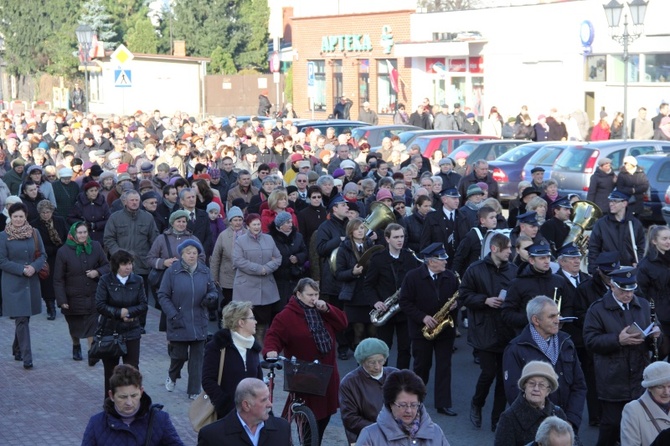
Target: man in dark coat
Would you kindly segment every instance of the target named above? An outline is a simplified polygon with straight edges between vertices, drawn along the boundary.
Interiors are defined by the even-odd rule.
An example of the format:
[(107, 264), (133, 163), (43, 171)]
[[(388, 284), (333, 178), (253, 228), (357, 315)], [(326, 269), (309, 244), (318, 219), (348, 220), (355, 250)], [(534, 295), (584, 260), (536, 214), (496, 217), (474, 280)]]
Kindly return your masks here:
[(586, 395), (586, 385), (583, 373), (577, 355), (576, 349), (568, 334), (559, 330), (559, 310), (555, 302), (547, 296), (536, 296), (527, 305), (528, 325), (524, 328), (520, 335), (513, 339), (506, 348), (503, 357), (503, 366), (505, 378), (505, 390), (508, 403), (512, 404), (519, 394), (519, 389), (517, 384), (523, 368), (529, 361), (538, 360), (551, 363), (558, 376), (559, 387), (557, 391), (550, 394), (549, 398), (564, 410), (576, 433), (579, 428)]
[(517, 267), (508, 261), (511, 253), (509, 237), (500, 233), (493, 236), (490, 243), (491, 251), (484, 259), (472, 263), (464, 273), (459, 289), (459, 301), (467, 307), (469, 324), (467, 343), (478, 351), (481, 371), (471, 403), (470, 420), (477, 428), (481, 427), (482, 419), (481, 411), (486, 401), (491, 385), (495, 379), (494, 399), (491, 416), (491, 425), (493, 431), (506, 405), (503, 378), (502, 355), (506, 344), (514, 335), (514, 331), (503, 323), (500, 311), (504, 299), (501, 295), (501, 291), (506, 290), (511, 282), (516, 277)]
[(438, 163), (440, 170), (440, 172), (436, 175), (442, 178), (442, 190), (454, 188), (457, 188), (462, 176), (453, 170), (454, 166), (454, 162), (450, 157), (446, 157), (441, 159)]
[[(290, 445), (291, 441), (290, 427), (286, 420), (271, 414), (272, 404), (268, 387), (262, 380), (255, 378), (245, 378), (238, 384), (235, 394), (236, 408), (223, 418), (202, 428), (198, 435), (198, 446), (214, 446), (222, 444), (222, 440), (228, 446), (248, 446), (252, 444), (249, 435), (258, 435), (258, 446)], [(244, 422), (244, 427), (240, 420), (240, 419)]]
[(588, 251), (589, 265), (589, 273), (593, 274), (595, 270), (595, 260), (601, 252), (619, 251), (619, 260), (622, 266), (635, 266), (644, 255), (645, 233), (641, 222), (630, 213), (627, 208), (630, 197), (616, 189), (608, 196), (609, 204), (609, 213), (600, 218), (595, 224), (589, 239)]
[(488, 231), (496, 229), (497, 223), (497, 212), (492, 208), (488, 206), (483, 206), (477, 212), (478, 224), (470, 229), (465, 238), (461, 240), (456, 251), (453, 266), (453, 271), (457, 272), (462, 278), (466, 270), (473, 262), (480, 260), (482, 251), (482, 243)]
[(417, 110), (410, 115), (408, 124), (425, 129), (432, 129), (432, 126), (430, 120), (429, 114), (423, 104), (417, 107)]
[(528, 247), (529, 257), (528, 264), (520, 270), (517, 276), (510, 284), (505, 301), (502, 306), (502, 317), (505, 323), (511, 326), (519, 335), (528, 322), (526, 312), (526, 306), (529, 301), (536, 296), (541, 295), (549, 296), (557, 300), (562, 298), (565, 294), (568, 284), (565, 278), (553, 274), (550, 265), (551, 254), (548, 244), (534, 244)]
[(458, 191), (461, 196), (461, 206), (465, 204), (467, 190), (469, 186), (480, 182), (484, 182), (489, 186), (488, 193), (488, 197), (490, 197), (498, 199), (499, 193), (498, 184), (489, 171), (489, 166), (487, 160), (480, 159), (475, 162), (473, 170), (470, 174), (464, 176), (461, 180), (458, 186)]
[(558, 251), (564, 244), (564, 242), (570, 231), (570, 227), (565, 223), (570, 220), (572, 206), (568, 198), (561, 198), (552, 203), (550, 210), (553, 214), (553, 217), (546, 221), (540, 228), (540, 232), (545, 239), (549, 242), (552, 251), (552, 255), (556, 256)]
[(258, 97), (259, 103), (257, 112), (259, 116), (267, 117), (270, 116), (270, 110), (272, 109), (272, 105), (268, 97), (268, 90), (263, 90)]
[(604, 214), (608, 209), (608, 200), (607, 198), (614, 189), (616, 185), (616, 181), (617, 177), (612, 168), (612, 161), (608, 158), (602, 158), (598, 160), (598, 166), (596, 170), (592, 175), (590, 179), (589, 187), (586, 199), (596, 204)]
[[(399, 224), (391, 223), (385, 228), (384, 233), (388, 248), (372, 257), (364, 281), (364, 293), (373, 303), (376, 310), (384, 312), (389, 310), (384, 301), (397, 293), (406, 274), (418, 266), (417, 260), (407, 251), (402, 249), (405, 238), (405, 231)], [(411, 356), (410, 349), (410, 342), (407, 330), (407, 318), (404, 313), (400, 312), (393, 316), (384, 324), (377, 328), (377, 336), (391, 348), (393, 344), (393, 337), (395, 332), (398, 344), (398, 354), (395, 366), (399, 369), (409, 369)], [(396, 295), (396, 304), (400, 297)]]
[(350, 99), (346, 98), (346, 96), (342, 96), (339, 101), (335, 106), (333, 112), (333, 119), (341, 119), (346, 120), (350, 119), (350, 110), (353, 103)]
[(628, 207), (630, 212), (632, 212), (635, 216), (639, 216), (644, 211), (644, 194), (649, 188), (649, 181), (642, 167), (638, 166), (637, 160), (632, 156), (626, 156), (623, 161), (623, 165), (617, 178), (616, 185), (617, 190), (626, 194), (631, 197)]
[(593, 353), (596, 376), (598, 397), (602, 406), (599, 436), (597, 446), (615, 445), (620, 439), (620, 423), (624, 406), (629, 402), (640, 397), (645, 390), (641, 385), (644, 369), (650, 363), (649, 354), (653, 346), (654, 339), (660, 335), (660, 330), (656, 326), (648, 336), (631, 329), (635, 323), (644, 330), (650, 325), (651, 319), (649, 301), (635, 296), (634, 291), (637, 287), (636, 276), (637, 270), (632, 267), (623, 267), (610, 273), (611, 288), (604, 297), (593, 304), (587, 312), (583, 332), (586, 348)]
[(448, 189), (441, 191), (440, 196), (442, 201), (443, 207), (427, 214), (422, 230), (420, 246), (424, 248), (433, 243), (439, 243), (444, 245), (449, 257), (449, 267), (453, 266), (453, 260), (458, 244), (467, 234), (470, 229), (466, 220), (457, 209), (458, 207), (460, 195), (456, 189)]
[(207, 212), (196, 208), (196, 193), (194, 188), (184, 188), (179, 193), (181, 209), (189, 213), (187, 228), (199, 240), (203, 247), (207, 256), (211, 255), (213, 248), (213, 243), (210, 222)]
[(413, 371), (427, 384), (432, 366), (433, 353), (436, 359), (434, 398), (435, 407), (438, 413), (450, 416), (458, 415), (452, 409), (451, 380), (451, 363), (455, 334), (454, 325), (444, 324), (441, 333), (433, 332), (434, 338), (428, 341), (423, 335), (422, 330), (424, 326), (433, 331), (443, 319), (436, 320), (437, 313), (443, 313), (444, 318), (450, 317), (453, 321), (457, 316), (458, 304), (454, 298), (458, 290), (458, 280), (452, 272), (446, 269), (447, 254), (442, 243), (433, 243), (421, 252), (425, 260), (425, 264), (409, 272), (402, 283), (399, 303), (402, 311), (407, 315), (409, 336), (412, 344)]

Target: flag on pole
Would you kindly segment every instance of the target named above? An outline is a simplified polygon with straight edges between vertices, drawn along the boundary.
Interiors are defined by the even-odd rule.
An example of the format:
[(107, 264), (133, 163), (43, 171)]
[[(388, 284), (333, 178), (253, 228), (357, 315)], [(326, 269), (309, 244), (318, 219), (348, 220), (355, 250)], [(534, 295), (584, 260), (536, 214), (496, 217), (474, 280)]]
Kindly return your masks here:
[(398, 85), (399, 75), (397, 69), (393, 67), (393, 66), (387, 58), (386, 60), (387, 67), (389, 74), (389, 76), (392, 88), (397, 94), (399, 91), (399, 83)]

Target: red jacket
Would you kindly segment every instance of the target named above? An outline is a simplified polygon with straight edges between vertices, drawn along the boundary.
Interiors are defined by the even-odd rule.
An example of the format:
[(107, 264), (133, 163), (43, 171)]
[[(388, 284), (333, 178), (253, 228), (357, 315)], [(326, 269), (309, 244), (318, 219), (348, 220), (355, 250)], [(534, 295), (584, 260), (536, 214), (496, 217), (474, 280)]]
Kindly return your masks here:
[(317, 420), (323, 419), (335, 413), (339, 406), (339, 386), (340, 380), (336, 360), (336, 333), (345, 329), (348, 323), (347, 318), (343, 311), (328, 304), (330, 311), (326, 313), (320, 313), (332, 340), (332, 348), (326, 355), (322, 355), (318, 350), (306, 321), (304, 311), (293, 296), (286, 306), (274, 319), (266, 334), (262, 353), (264, 357), (270, 351), (275, 351), (288, 358), (292, 356), (305, 361), (312, 361), (317, 359), (323, 364), (334, 366), (333, 370), (325, 397), (305, 394), (299, 394), (313, 412)]
[[(274, 224), (274, 220), (277, 215), (277, 212), (269, 209), (263, 209), (261, 213), (262, 233), (270, 233), (270, 227)], [(298, 220), (293, 209), (288, 207), (284, 210), (291, 214), (293, 225), (297, 230), (299, 227)]]
[(601, 121), (594, 126), (591, 135), (591, 141), (609, 140), (610, 136), (610, 127), (608, 123)]

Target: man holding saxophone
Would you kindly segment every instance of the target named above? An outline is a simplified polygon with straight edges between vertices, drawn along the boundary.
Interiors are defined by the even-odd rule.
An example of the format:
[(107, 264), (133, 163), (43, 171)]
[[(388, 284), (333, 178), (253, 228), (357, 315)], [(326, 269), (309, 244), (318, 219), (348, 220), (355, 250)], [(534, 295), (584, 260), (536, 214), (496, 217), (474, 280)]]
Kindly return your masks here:
[(410, 337), (414, 362), (413, 370), (427, 385), (432, 365), (433, 352), (436, 359), (434, 399), (437, 412), (449, 416), (458, 415), (452, 410), (451, 377), (452, 355), (455, 336), (454, 319), (457, 314), (457, 303), (459, 282), (456, 276), (446, 269), (448, 256), (442, 243), (432, 243), (420, 252), (425, 260), (424, 265), (412, 270), (406, 275), (401, 287), (400, 302), (401, 311), (407, 315), (409, 336)]
[[(419, 263), (410, 252), (402, 249), (405, 239), (405, 232), (403, 227), (395, 223), (391, 223), (384, 229), (384, 236), (389, 248), (372, 257), (364, 281), (364, 293), (374, 304), (373, 312), (371, 313), (372, 323), (378, 326), (376, 335), (391, 348), (393, 344), (394, 331), (397, 338), (397, 348), (398, 352), (396, 364), (397, 369), (409, 369), (411, 356), (410, 343), (407, 326), (407, 318), (405, 314), (398, 311), (399, 292), (403, 279), (407, 273), (417, 267)], [(392, 299), (388, 299), (392, 296), (396, 297)], [(391, 309), (395, 306), (396, 310)]]

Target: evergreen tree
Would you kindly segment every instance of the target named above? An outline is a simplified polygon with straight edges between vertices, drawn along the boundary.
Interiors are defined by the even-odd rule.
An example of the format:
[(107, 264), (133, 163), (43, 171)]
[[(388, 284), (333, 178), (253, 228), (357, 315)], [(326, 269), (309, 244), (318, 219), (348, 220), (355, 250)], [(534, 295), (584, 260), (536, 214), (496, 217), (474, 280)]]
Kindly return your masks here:
[(253, 67), (264, 71), (268, 71), (268, 26), (270, 11), (266, 0), (242, 0), (240, 7), (240, 26), (245, 32), (246, 39), (244, 40), (242, 48), (234, 56), (235, 61), (238, 66), (245, 67)]
[(113, 31), (111, 22), (112, 16), (108, 13), (102, 0), (89, 0), (83, 4), (83, 10), (79, 23), (89, 25), (96, 33), (99, 41), (105, 42), (105, 47), (110, 48), (114, 47), (116, 33)]
[(158, 51), (158, 38), (157, 31), (152, 24), (147, 14), (148, 8), (142, 8), (129, 20), (130, 26), (127, 31), (124, 38), (127, 46), (131, 52), (150, 54), (156, 54)]
[(222, 47), (218, 46), (212, 53), (210, 58), (211, 60), (210, 64), (208, 64), (208, 72), (211, 74), (233, 74), (237, 73), (237, 69), (231, 55), (225, 51)]

